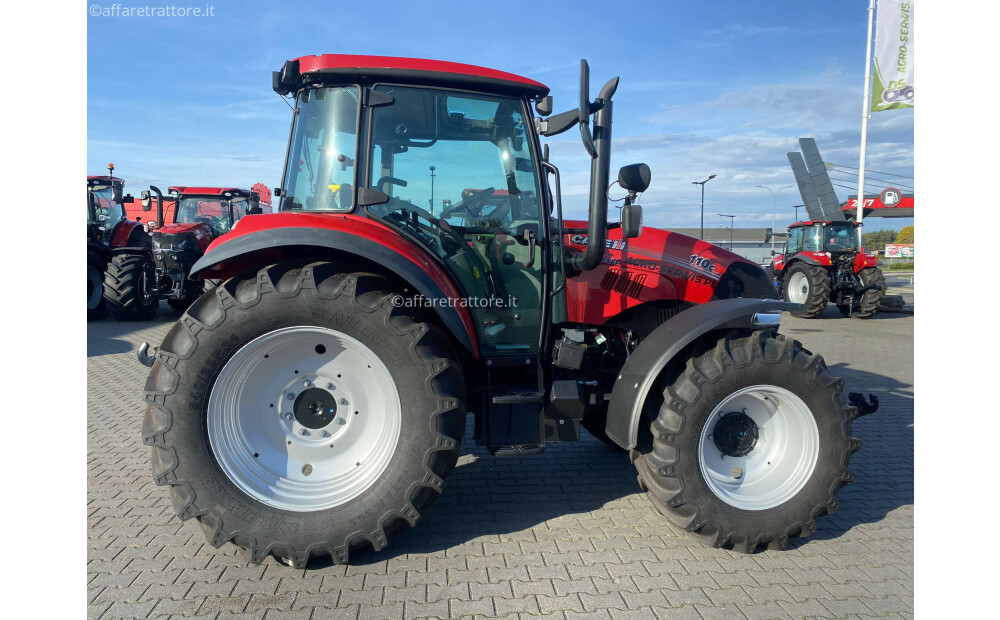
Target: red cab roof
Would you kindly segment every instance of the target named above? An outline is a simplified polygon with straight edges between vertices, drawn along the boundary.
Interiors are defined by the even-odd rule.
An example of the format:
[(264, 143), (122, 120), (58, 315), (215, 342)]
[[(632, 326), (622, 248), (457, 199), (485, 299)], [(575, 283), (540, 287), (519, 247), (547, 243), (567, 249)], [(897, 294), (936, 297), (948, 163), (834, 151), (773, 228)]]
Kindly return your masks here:
[(112, 181), (124, 183), (124, 179), (117, 177), (110, 176), (106, 175), (88, 175), (87, 177), (88, 185), (92, 180), (101, 181)]
[(250, 190), (240, 188), (224, 187), (206, 187), (184, 186), (171, 186), (167, 191), (174, 191), (178, 194), (183, 195), (214, 196), (220, 196), (225, 192), (231, 192), (236, 194), (249, 196)]
[(526, 95), (532, 98), (541, 98), (548, 94), (550, 88), (534, 80), (511, 73), (468, 64), (445, 61), (400, 57), (359, 55), (324, 54), (299, 57), (286, 64), (282, 71), (283, 83), (295, 90), (301, 84), (295, 84), (294, 76), (290, 75), (296, 65), (298, 74), (316, 74), (341, 78), (337, 81), (356, 80), (388, 80), (427, 83), (437, 82), (443, 85), (463, 86), (473, 88), (508, 91)]
[(840, 222), (822, 221), (800, 221), (802, 222), (797, 222), (790, 225), (789, 228), (798, 227), (809, 226), (818, 225), (816, 224), (827, 225), (834, 224), (839, 225), (843, 225), (860, 226), (856, 221), (844, 221)]

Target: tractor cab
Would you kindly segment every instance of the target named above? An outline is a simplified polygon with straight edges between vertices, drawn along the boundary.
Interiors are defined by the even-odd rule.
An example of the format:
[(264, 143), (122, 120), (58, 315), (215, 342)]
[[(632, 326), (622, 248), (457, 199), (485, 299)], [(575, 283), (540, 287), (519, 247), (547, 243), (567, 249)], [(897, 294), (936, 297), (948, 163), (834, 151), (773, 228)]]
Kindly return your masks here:
[(87, 183), (88, 240), (109, 246), (111, 239), (111, 234), (117, 224), (125, 218), (123, 190), (124, 180), (110, 175), (103, 176), (87, 176)]

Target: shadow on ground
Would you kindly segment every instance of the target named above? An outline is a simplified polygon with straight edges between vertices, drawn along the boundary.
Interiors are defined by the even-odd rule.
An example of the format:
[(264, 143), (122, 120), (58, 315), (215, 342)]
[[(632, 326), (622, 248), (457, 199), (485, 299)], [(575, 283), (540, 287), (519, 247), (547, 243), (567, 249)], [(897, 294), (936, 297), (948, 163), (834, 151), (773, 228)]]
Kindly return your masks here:
[(125, 353), (133, 350), (133, 345), (127, 341), (116, 338), (107, 338), (95, 343), (88, 342), (87, 356), (88, 358), (121, 353)]

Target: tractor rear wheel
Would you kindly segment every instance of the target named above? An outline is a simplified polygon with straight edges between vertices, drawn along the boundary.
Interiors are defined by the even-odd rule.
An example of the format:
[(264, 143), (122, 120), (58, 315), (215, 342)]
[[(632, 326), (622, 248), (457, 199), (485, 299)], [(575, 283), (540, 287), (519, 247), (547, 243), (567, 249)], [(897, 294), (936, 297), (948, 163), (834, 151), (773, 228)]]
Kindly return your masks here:
[(88, 322), (101, 318), (105, 312), (105, 306), (103, 285), (104, 277), (107, 266), (103, 259), (96, 253), (88, 251), (87, 256), (87, 295), (88, 299), (87, 310), (87, 318)]
[(803, 318), (812, 318), (820, 314), (826, 307), (829, 301), (831, 286), (828, 270), (824, 267), (803, 262), (797, 262), (788, 268), (783, 280), (782, 293), (785, 301), (802, 304), (803, 310), (791, 314)]
[(319, 262), (303, 266), (286, 263), (268, 266), (247, 279), (232, 279), (197, 300), (167, 334), (145, 384), (147, 410), (143, 426), (144, 442), (151, 447), (152, 472), (157, 484), (169, 485), (173, 506), (180, 519), (196, 518), (214, 547), (230, 541), (248, 550), (252, 561), (260, 564), (269, 554), (294, 567), (303, 567), (312, 555), (330, 556), (336, 563), (346, 563), (351, 550), (368, 544), (377, 551), (387, 546), (391, 532), (417, 522), (421, 511), (442, 493), (445, 478), (455, 466), (465, 425), (465, 383), (451, 343), (439, 328), (393, 303), (397, 295), (386, 277), (370, 273), (348, 273), (331, 263)]
[(882, 299), (885, 295), (887, 289), (884, 275), (880, 269), (876, 267), (867, 267), (859, 270), (858, 275), (862, 283), (866, 286), (873, 284), (878, 285), (879, 289), (873, 290), (865, 291), (862, 296), (857, 310), (852, 313), (852, 316), (859, 318), (871, 318), (877, 313), (881, 306)]
[(851, 435), (851, 422), (858, 410), (845, 404), (842, 391), (843, 381), (830, 376), (821, 357), (813, 355), (797, 342), (765, 331), (742, 337), (734, 332), (695, 351), (682, 373), (664, 390), (664, 401), (635, 460), (641, 484), (656, 508), (672, 522), (711, 545), (748, 553), (765, 543), (769, 549), (783, 549), (790, 538), (808, 536), (815, 531), (815, 518), (836, 511), (835, 493), (854, 478), (847, 468), (849, 456), (861, 446)]
[(139, 254), (120, 254), (114, 256), (106, 271), (103, 288), (108, 313), (117, 320), (126, 321), (149, 320), (155, 315), (159, 302), (155, 299), (146, 297), (143, 293), (149, 260), (146, 256)]

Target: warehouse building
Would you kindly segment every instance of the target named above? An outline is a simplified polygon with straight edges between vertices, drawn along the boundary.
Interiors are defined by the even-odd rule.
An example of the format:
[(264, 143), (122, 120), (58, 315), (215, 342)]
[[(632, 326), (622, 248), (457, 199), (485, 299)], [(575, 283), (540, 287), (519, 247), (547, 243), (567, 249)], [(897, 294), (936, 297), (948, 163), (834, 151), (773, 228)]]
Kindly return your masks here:
[[(757, 264), (770, 264), (772, 244), (771, 235), (772, 228), (725, 228), (704, 228), (705, 240), (744, 257)], [(774, 245), (775, 252), (780, 253), (788, 234), (787, 227), (775, 228)], [(699, 228), (670, 228), (669, 231), (686, 235), (698, 239), (701, 232)]]

